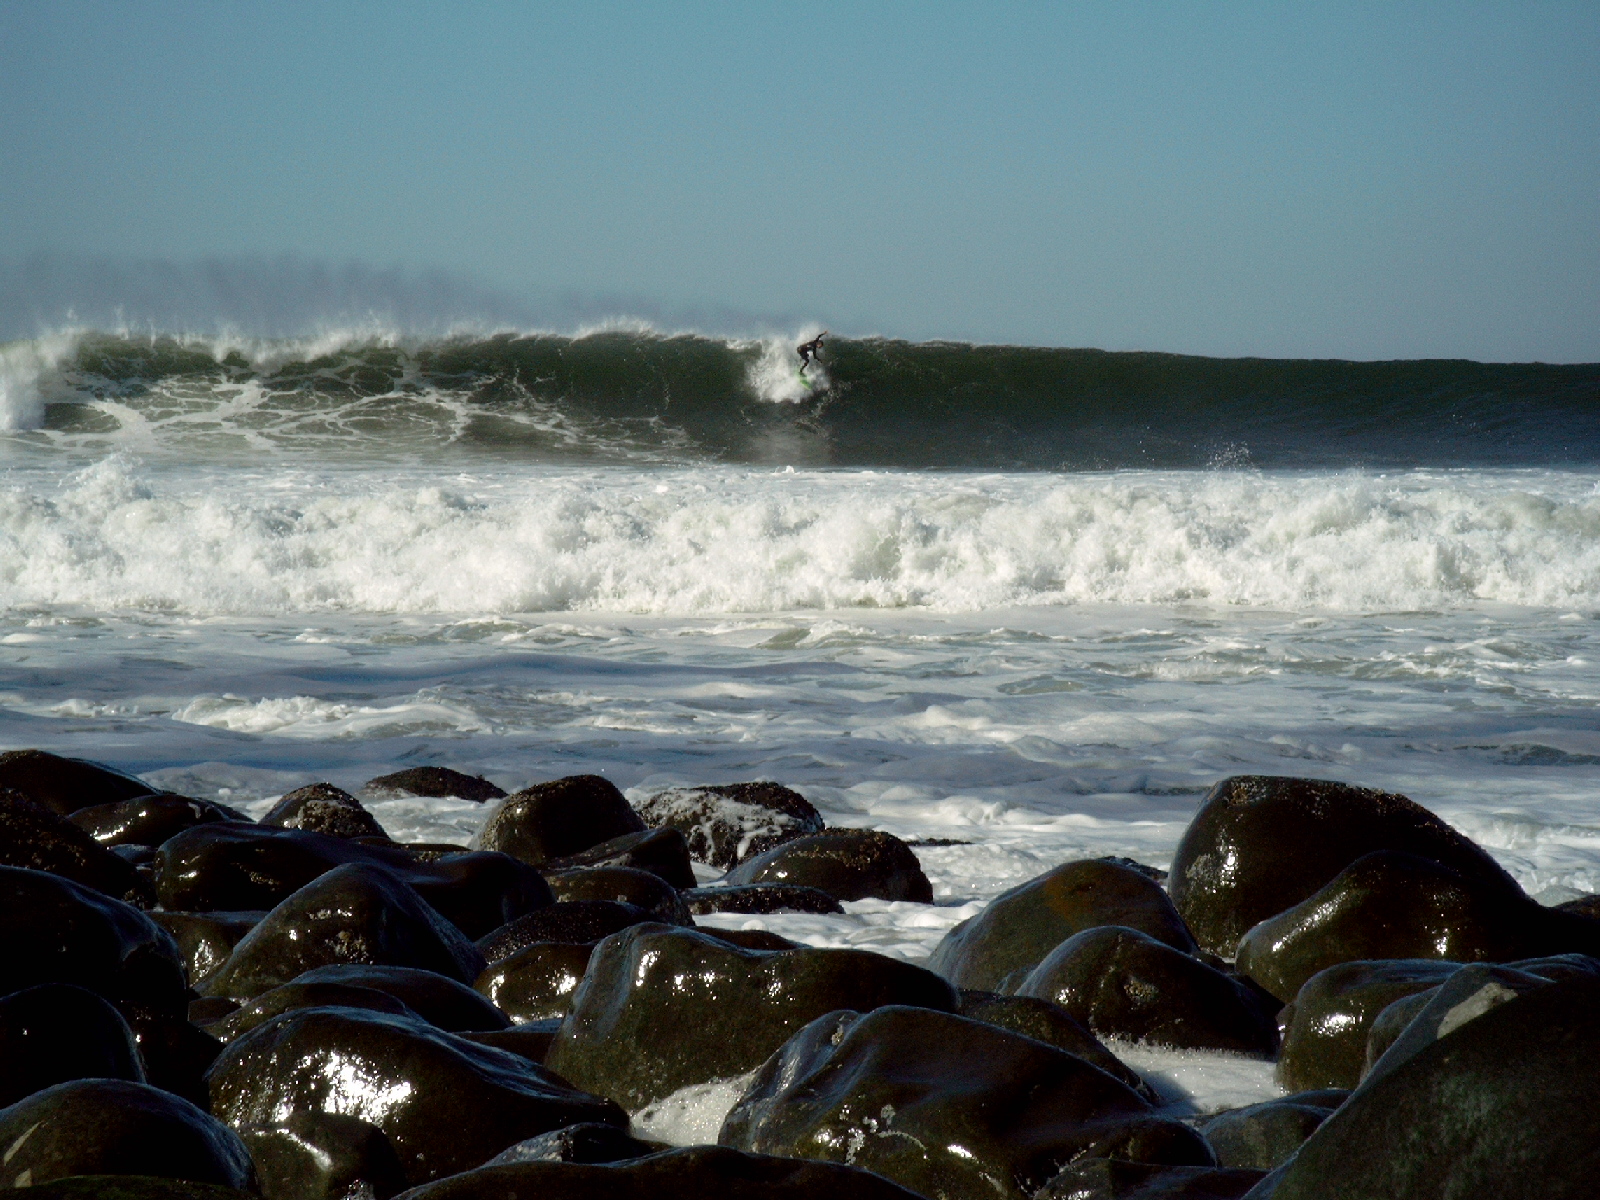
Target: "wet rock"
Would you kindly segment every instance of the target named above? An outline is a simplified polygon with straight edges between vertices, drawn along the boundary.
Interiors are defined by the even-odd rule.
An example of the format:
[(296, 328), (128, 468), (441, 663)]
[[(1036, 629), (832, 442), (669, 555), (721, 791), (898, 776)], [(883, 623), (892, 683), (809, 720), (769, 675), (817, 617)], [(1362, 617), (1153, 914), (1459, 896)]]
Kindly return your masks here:
[(464, 1033), (459, 1036), (471, 1041), (515, 1054), (533, 1063), (542, 1065), (561, 1023), (559, 1019), (526, 1022), (514, 1025), (507, 1029), (497, 1031)]
[(410, 768), (372, 779), (364, 785), (362, 792), (368, 799), (379, 800), (408, 797), (455, 798), (481, 803), (506, 797), (504, 790), (479, 776), (474, 776), (450, 769), (434, 766), (423, 766)]
[(1398, 999), (1381, 1010), (1367, 1028), (1365, 1059), (1358, 1078), (1364, 1079), (1376, 1062), (1423, 1008), (1437, 991), (1437, 986)]
[(1344, 1088), (1303, 1092), (1217, 1114), (1200, 1125), (1200, 1130), (1212, 1147), (1221, 1166), (1271, 1171), (1292, 1156), (1300, 1146), (1350, 1094)]
[(458, 852), (417, 864), (403, 876), (427, 902), (471, 939), (482, 937), (507, 922), (552, 904), (554, 897), (540, 872), (504, 854), (487, 852)]
[(1280, 1085), (1293, 1092), (1330, 1088), (1355, 1088), (1363, 1072), (1368, 1031), (1382, 1012), (1397, 1000), (1434, 988), (1457, 969), (1460, 964), (1417, 959), (1347, 962), (1320, 972), (1302, 986), (1294, 1001), (1279, 1014), (1283, 1042), (1275, 1075)]
[(135, 777), (91, 761), (60, 756), (41, 750), (27, 749), (0, 753), (0, 789), (13, 789), (33, 802), (60, 816), (66, 816), (86, 807), (121, 802), (150, 794), (154, 789)]
[(202, 1076), (223, 1047), (221, 1041), (188, 1021), (186, 1008), (179, 1014), (156, 1010), (140, 1004), (124, 1002), (118, 1008), (131, 1028), (145, 1065), (148, 1083), (203, 1107), (207, 1098)]
[(239, 941), (267, 914), (264, 910), (244, 912), (217, 912), (195, 913), (160, 911), (150, 913), (152, 920), (170, 933), (176, 942), (185, 962), (187, 978), (191, 986), (195, 986), (225, 961)]
[(586, 971), (591, 954), (591, 946), (562, 943), (534, 943), (494, 962), (478, 977), (473, 987), (516, 1023), (523, 1023), (564, 1017), (571, 1009), (574, 994)]
[(297, 829), (342, 838), (373, 837), (388, 840), (382, 827), (354, 796), (326, 782), (319, 782), (296, 789), (284, 795), (259, 821), (262, 826)]
[(385, 1132), (411, 1185), (476, 1167), (510, 1145), (552, 1130), (591, 1120), (625, 1127), (627, 1116), (611, 1101), (580, 1092), (526, 1059), (448, 1034), (418, 1021), (344, 1008), (319, 1008), (288, 1011), (229, 1044), (208, 1075), (213, 1113), (238, 1129), (276, 1124), (284, 1112), (341, 1114), (367, 1120)]
[(93, 992), (69, 984), (42, 984), (0, 998), (0, 1107), (8, 1106), (52, 1085), (76, 1079), (102, 1078), (146, 1082), (144, 1066), (133, 1033), (114, 1006)]
[(448, 1032), (459, 1033), (506, 1029), (510, 1023), (505, 1014), (472, 988), (432, 971), (405, 967), (362, 964), (342, 964), (317, 968), (297, 977), (295, 982), (303, 984), (329, 983), (374, 989), (400, 1000), (424, 1020)]
[(328, 872), (281, 902), (238, 943), (229, 959), (204, 982), (204, 994), (225, 996), (244, 1001), (318, 967), (347, 963), (416, 967), (470, 983), (485, 965), (473, 944), (394, 874), (378, 866), (351, 864)]
[(654, 795), (638, 807), (639, 816), (651, 828), (668, 827), (678, 830), (685, 838), (691, 858), (726, 871), (791, 839), (824, 831), (824, 819), (800, 793), (776, 783), (756, 782), (691, 788), (676, 788)]
[(540, 869), (548, 872), (585, 868), (613, 867), (635, 869), (655, 874), (674, 888), (691, 888), (697, 883), (683, 836), (675, 829), (659, 829), (625, 835), (607, 841), (577, 854), (547, 860)]
[(7, 1148), (0, 1174), (0, 1187), (25, 1188), (77, 1175), (139, 1175), (188, 1180), (254, 1191), (254, 1179), (250, 1156), (233, 1132), (188, 1101), (142, 1083), (108, 1079), (92, 1079), (57, 1084), (0, 1111), (0, 1144)]
[(1237, 969), (1281, 1000), (1293, 999), (1303, 984), (1320, 971), (1345, 961), (1434, 958), (1459, 962), (1509, 960), (1538, 953), (1542, 947), (1541, 910), (1530, 900), (1513, 901), (1499, 886), (1491, 886), (1415, 855), (1384, 851), (1361, 857), (1304, 902), (1254, 926), (1240, 941), (1237, 952)]
[(1600, 1053), (1600, 980), (1572, 979), (1524, 995), (1464, 1024), (1353, 1094), (1304, 1144), (1273, 1182), (1271, 1200), (1377, 1200), (1483, 1196), (1548, 1200), (1591, 1196), (1600, 1173), (1600, 1074), (1576, 1065), (1592, 1063)]
[(120, 1175), (85, 1175), (71, 1177), (31, 1189), (30, 1200), (247, 1200), (254, 1194), (220, 1186), (146, 1176)]
[(528, 1162), (559, 1162), (589, 1164), (609, 1163), (634, 1159), (666, 1149), (662, 1144), (639, 1141), (615, 1126), (595, 1123), (586, 1123), (571, 1126), (524, 1141), (503, 1151), (485, 1166), (497, 1166)]
[(1053, 1001), (1098, 1035), (1185, 1049), (1208, 1049), (1271, 1057), (1278, 1047), (1273, 1015), (1262, 1007), (1254, 993), (1236, 980), (1138, 930), (1114, 925), (1088, 929), (1063, 942), (1024, 978), (1016, 994)]
[(1030, 970), (1062, 942), (1090, 928), (1115, 924), (1139, 930), (1180, 951), (1192, 951), (1195, 944), (1164, 891), (1154, 882), (1135, 870), (1102, 861), (1069, 862), (998, 896), (982, 912), (954, 927), (937, 946), (928, 964), (960, 988), (992, 990), (1010, 973)]
[(247, 820), (242, 815), (221, 805), (172, 794), (151, 794), (129, 800), (77, 809), (68, 819), (104, 846), (137, 845), (156, 847), (177, 834), (197, 825), (226, 820)]
[(798, 949), (803, 947), (804, 943), (797, 942), (763, 929), (725, 929), (707, 928), (700, 931), (707, 936), (740, 949), (768, 951)]
[(877, 830), (838, 829), (789, 840), (740, 864), (724, 878), (729, 885), (790, 883), (814, 887), (841, 901), (874, 898), (893, 901), (932, 903), (932, 888), (913, 851), (893, 835)]
[(507, 923), (479, 940), (477, 946), (487, 962), (492, 965), (525, 947), (544, 942), (561, 942), (578, 945), (592, 945), (602, 939), (630, 926), (650, 921), (649, 913), (632, 905), (602, 900), (587, 900), (555, 904)]
[(1591, 894), (1561, 903), (1554, 907), (1557, 911), (1593, 919), (1600, 919), (1600, 895)]
[(680, 893), (691, 914), (702, 915), (717, 912), (728, 912), (755, 915), (789, 912), (827, 914), (843, 913), (842, 905), (831, 896), (817, 888), (793, 884), (764, 884), (758, 885), (704, 887), (684, 890)]
[(626, 867), (601, 867), (545, 873), (546, 881), (558, 902), (601, 900), (630, 904), (648, 913), (651, 920), (670, 924), (693, 925), (692, 918), (678, 891), (656, 874)]
[(225, 1045), (286, 1012), (308, 1008), (347, 1008), (360, 1009), (418, 1020), (422, 1019), (398, 998), (375, 989), (342, 983), (292, 982), (263, 993), (207, 1026), (206, 1031)]
[(1404, 796), (1327, 781), (1268, 776), (1237, 776), (1221, 781), (1207, 794), (1178, 847), (1171, 870), (1170, 890), (1174, 903), (1203, 949), (1231, 958), (1241, 937), (1255, 925), (1304, 901), (1359, 858), (1376, 851), (1397, 851), (1424, 857), (1518, 898), (1522, 891), (1489, 855), (1434, 815)]
[(692, 930), (655, 924), (633, 926), (597, 945), (547, 1062), (567, 1079), (613, 1097), (634, 1111), (684, 1086), (738, 1075), (760, 1064), (798, 1029), (822, 1014), (844, 1008), (867, 1011), (885, 1004), (907, 1004), (949, 1011), (957, 1005), (954, 993), (940, 977), (907, 963), (864, 951), (809, 949), (773, 952), (742, 951)]
[(1109, 1074), (1149, 1102), (1157, 1102), (1156, 1093), (1133, 1071), (1101, 1044), (1084, 1024), (1058, 1005), (1039, 998), (966, 991), (961, 993), (958, 1014), (1040, 1041), (1081, 1058)]
[(243, 1129), (239, 1134), (255, 1164), (263, 1200), (386, 1200), (406, 1188), (405, 1172), (388, 1138), (379, 1128), (357, 1117), (335, 1113), (307, 1112), (290, 1114), (281, 1124)]
[(482, 849), (503, 851), (537, 868), (551, 859), (576, 855), (602, 843), (633, 833), (643, 833), (646, 827), (614, 785), (598, 775), (579, 775), (537, 784), (509, 796), (491, 813), (477, 840)]
[(818, 1200), (926, 1200), (873, 1173), (833, 1163), (749, 1155), (718, 1147), (700, 1146), (609, 1164), (527, 1162), (477, 1169), (407, 1193), (406, 1200), (612, 1200)]
[(190, 1023), (199, 1026), (207, 1026), (233, 1013), (241, 1007), (238, 1002), (225, 997), (201, 997), (190, 1002), (187, 1007), (187, 1018)]
[(1224, 1167), (1170, 1166), (1093, 1157), (1071, 1164), (1036, 1194), (1034, 1200), (1237, 1200), (1265, 1177), (1265, 1171)]
[(55, 874), (141, 908), (153, 907), (154, 897), (150, 886), (133, 865), (99, 844), (94, 838), (71, 822), (13, 790), (0, 790), (0, 864)]
[(927, 1196), (1028, 1198), (1076, 1157), (1112, 1147), (1145, 1161), (1212, 1166), (1212, 1155), (1203, 1140), (1189, 1127), (1152, 1116), (1148, 1105), (1131, 1090), (1078, 1057), (983, 1023), (926, 1009), (890, 1006), (869, 1013), (831, 1012), (808, 1024), (771, 1057), (725, 1120), (718, 1142), (746, 1151), (833, 1159), (876, 1172)]

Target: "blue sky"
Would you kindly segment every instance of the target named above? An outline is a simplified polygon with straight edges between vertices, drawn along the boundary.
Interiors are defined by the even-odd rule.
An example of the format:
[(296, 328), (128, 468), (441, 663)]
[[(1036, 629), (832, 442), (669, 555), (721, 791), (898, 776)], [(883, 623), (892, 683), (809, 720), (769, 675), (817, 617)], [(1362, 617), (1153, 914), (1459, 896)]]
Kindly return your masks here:
[(601, 305), (753, 323), (817, 318), (847, 332), (1218, 354), (1600, 360), (1600, 4), (879, 4), (119, 3), (0, 0), (0, 261), (70, 258), (191, 263), (294, 255), (307, 262), (441, 270), (531, 298), (575, 292)]

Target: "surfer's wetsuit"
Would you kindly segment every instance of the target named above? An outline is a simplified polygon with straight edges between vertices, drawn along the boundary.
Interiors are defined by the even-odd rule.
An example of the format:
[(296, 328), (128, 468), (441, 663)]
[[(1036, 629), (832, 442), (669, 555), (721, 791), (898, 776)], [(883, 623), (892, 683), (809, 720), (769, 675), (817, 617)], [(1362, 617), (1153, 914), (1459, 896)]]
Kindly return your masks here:
[(824, 339), (829, 334), (825, 331), (814, 339), (797, 347), (797, 352), (803, 361), (798, 374), (804, 375), (806, 369), (811, 363), (813, 356), (819, 353)]

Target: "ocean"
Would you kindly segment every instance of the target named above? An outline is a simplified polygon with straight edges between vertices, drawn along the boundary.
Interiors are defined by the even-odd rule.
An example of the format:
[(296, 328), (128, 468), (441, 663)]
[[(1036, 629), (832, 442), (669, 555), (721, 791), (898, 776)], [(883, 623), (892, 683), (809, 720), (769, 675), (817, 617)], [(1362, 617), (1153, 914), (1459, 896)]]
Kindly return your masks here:
[[(1600, 365), (1241, 360), (830, 338), (820, 369), (799, 377), (793, 337), (729, 340), (635, 329), (421, 338), (365, 329), (294, 341), (77, 332), (0, 345), (0, 748), (40, 747), (110, 763), (172, 790), (261, 812), (284, 790), (323, 779), (348, 788), (400, 767), (433, 763), (483, 775), (509, 790), (560, 775), (597, 771), (639, 800), (667, 786), (772, 779), (801, 790), (833, 824), (878, 827), (915, 841), (938, 903), (854, 902), (844, 916), (705, 917), (705, 924), (759, 925), (816, 945), (859, 945), (915, 959), (997, 893), (1068, 859), (1116, 853), (1164, 868), (1201, 796), (1217, 779), (1246, 772), (1324, 777), (1406, 793), (1488, 848), (1532, 894), (1551, 904), (1600, 887)], [(1269, 1095), (1271, 1065), (1131, 1056), (1201, 1108)], [(373, 809), (397, 839), (467, 842), (485, 814), (469, 802), (394, 800)]]

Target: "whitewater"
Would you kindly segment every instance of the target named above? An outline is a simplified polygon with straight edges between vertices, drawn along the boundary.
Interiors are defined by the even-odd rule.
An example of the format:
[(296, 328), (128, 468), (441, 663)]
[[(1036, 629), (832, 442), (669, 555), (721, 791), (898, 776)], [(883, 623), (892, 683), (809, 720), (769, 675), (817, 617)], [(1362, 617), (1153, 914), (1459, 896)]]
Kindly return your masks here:
[[(700, 917), (917, 959), (997, 893), (1068, 859), (1116, 853), (1163, 869), (1201, 796), (1220, 777), (1253, 772), (1337, 779), (1407, 793), (1485, 846), (1544, 903), (1600, 890), (1600, 432), (1599, 370), (1465, 364), (1269, 364), (861, 341), (838, 346), (813, 390), (795, 382), (785, 338), (735, 342), (609, 330), (587, 337), (480, 338), (422, 345), (367, 335), (278, 345), (79, 334), (0, 347), (0, 748), (35, 746), (109, 762), (168, 789), (261, 812), (283, 791), (322, 779), (349, 789), (402, 766), (436, 764), (483, 775), (509, 790), (561, 775), (600, 772), (637, 800), (671, 786), (772, 778), (802, 791), (832, 824), (877, 827), (915, 841), (937, 904), (854, 902), (843, 916)], [(1121, 1048), (1180, 1104), (1212, 1108), (1273, 1094), (1269, 1066)], [(396, 839), (468, 842), (485, 814), (467, 801), (389, 800), (372, 809)], [(691, 1104), (652, 1127), (664, 1135), (708, 1118)]]

